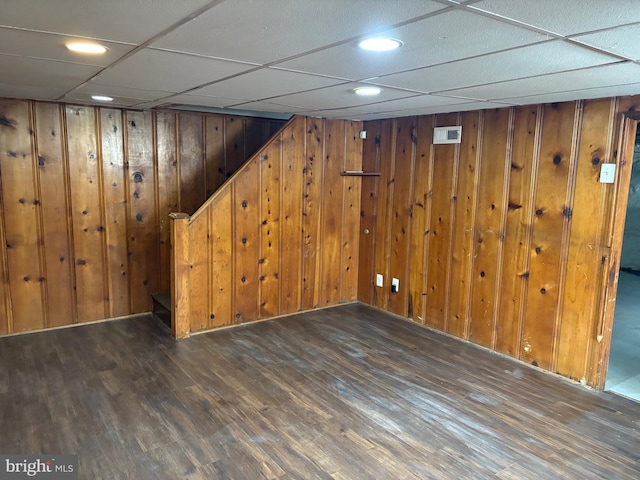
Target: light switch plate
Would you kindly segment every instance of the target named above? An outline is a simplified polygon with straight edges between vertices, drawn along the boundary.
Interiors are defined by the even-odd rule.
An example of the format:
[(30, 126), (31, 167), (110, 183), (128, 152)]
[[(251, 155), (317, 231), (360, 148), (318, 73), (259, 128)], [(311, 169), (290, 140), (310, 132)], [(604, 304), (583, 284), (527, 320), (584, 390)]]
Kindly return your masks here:
[(376, 277), (376, 286), (379, 287), (383, 287), (383, 275), (379, 274), (377, 274)]
[(613, 163), (605, 163), (601, 165), (600, 183), (607, 183), (611, 184), (614, 183), (615, 179), (616, 165)]

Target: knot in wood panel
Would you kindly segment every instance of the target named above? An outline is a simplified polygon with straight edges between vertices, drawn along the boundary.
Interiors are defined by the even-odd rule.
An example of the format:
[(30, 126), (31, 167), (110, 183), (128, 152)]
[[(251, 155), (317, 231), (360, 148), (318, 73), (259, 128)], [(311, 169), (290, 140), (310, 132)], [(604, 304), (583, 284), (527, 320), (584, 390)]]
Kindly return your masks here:
[(15, 120), (7, 118), (6, 116), (0, 116), (0, 126), (3, 127), (7, 127), (12, 129), (16, 129), (17, 124)]

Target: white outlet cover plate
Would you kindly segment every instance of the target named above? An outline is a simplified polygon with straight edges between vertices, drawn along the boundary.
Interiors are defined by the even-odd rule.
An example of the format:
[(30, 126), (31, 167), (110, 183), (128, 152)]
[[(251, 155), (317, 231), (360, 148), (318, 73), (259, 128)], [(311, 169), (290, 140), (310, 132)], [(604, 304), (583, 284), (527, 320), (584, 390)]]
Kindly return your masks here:
[(383, 287), (384, 283), (383, 279), (383, 275), (379, 274), (377, 274), (376, 277), (376, 286), (379, 287)]
[(601, 165), (600, 183), (610, 183), (608, 184), (614, 183), (615, 180), (616, 164), (612, 163), (606, 163)]

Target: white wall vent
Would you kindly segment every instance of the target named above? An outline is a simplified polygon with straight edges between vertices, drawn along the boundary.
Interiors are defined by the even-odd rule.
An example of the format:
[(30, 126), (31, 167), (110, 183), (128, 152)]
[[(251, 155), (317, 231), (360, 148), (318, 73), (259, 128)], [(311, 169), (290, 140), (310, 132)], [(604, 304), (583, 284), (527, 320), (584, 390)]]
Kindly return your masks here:
[(435, 127), (434, 130), (433, 140), (433, 144), (456, 144), (461, 143), (461, 136), (462, 126), (449, 126), (447, 127)]

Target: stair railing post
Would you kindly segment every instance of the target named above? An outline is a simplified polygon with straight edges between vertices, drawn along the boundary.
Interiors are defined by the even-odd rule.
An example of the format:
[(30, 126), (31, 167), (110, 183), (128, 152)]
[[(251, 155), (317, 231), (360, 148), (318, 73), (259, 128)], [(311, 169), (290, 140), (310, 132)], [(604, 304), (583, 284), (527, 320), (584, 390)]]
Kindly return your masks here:
[(171, 253), (171, 327), (172, 333), (175, 338), (186, 338), (190, 336), (189, 308), (189, 273), (190, 269), (189, 238), (189, 215), (182, 213), (171, 213), (169, 216), (171, 220), (170, 225), (171, 243), (170, 247)]

